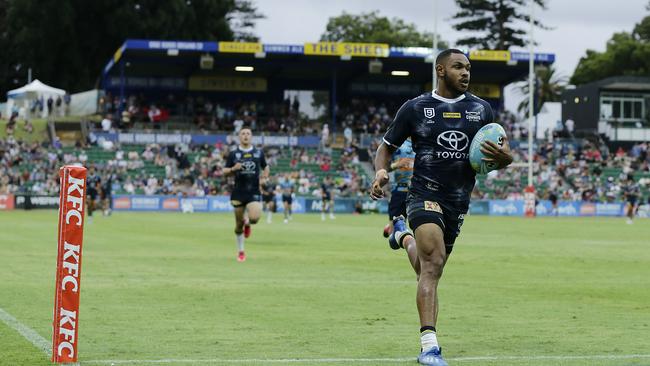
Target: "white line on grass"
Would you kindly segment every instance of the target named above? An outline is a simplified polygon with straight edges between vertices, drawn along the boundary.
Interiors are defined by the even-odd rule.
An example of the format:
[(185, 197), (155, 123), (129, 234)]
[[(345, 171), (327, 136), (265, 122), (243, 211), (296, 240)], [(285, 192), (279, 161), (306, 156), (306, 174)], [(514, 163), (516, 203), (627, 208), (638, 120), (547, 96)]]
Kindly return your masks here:
[[(81, 364), (137, 365), (140, 364), (182, 364), (186, 363), (195, 364), (238, 364), (247, 363), (251, 364), (258, 363), (303, 363), (307, 364), (314, 363), (391, 363), (414, 362), (416, 357), (408, 358), (352, 358), (286, 359), (170, 359), (148, 360), (96, 360), (82, 361)], [(518, 360), (530, 361), (543, 360), (553, 360), (560, 361), (565, 360), (618, 360), (629, 359), (650, 358), (650, 354), (631, 354), (627, 355), (568, 355), (546, 356), (485, 356), (448, 358), (449, 361), (460, 362), (495, 361)]]
[[(215, 363), (230, 364), (253, 363), (380, 363), (413, 362), (415, 357), (407, 358), (338, 358), (272, 359), (169, 359), (147, 360), (94, 360), (82, 361), (81, 364), (109, 364), (117, 365), (140, 364), (156, 364), (185, 363), (204, 364)], [(450, 361), (463, 362), (490, 361), (521, 360), (533, 361), (538, 360), (594, 360), (603, 359), (616, 360), (629, 359), (650, 358), (650, 354), (630, 354), (628, 355), (582, 355), (516, 356), (482, 356), (449, 358)], [(27, 340), (47, 355), (51, 354), (51, 346), (49, 342), (34, 330), (23, 324), (0, 307), (0, 320), (23, 336)]]
[(51, 355), (51, 345), (49, 341), (48, 341), (35, 331), (27, 326), (18, 321), (18, 320), (1, 308), (0, 309), (0, 320), (4, 323), (11, 328), (15, 330), (36, 347), (42, 351), (47, 355)]

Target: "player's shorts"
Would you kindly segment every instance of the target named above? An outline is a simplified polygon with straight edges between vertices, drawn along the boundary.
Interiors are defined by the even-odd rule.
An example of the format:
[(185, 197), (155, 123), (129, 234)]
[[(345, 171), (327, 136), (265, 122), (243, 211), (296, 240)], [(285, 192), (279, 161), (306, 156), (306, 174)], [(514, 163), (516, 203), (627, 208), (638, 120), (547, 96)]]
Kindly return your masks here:
[(100, 196), (101, 200), (105, 200), (110, 198), (111, 196), (110, 192), (105, 191), (107, 190), (102, 190), (101, 194)]
[(410, 227), (414, 232), (421, 224), (432, 223), (437, 225), (443, 230), (444, 240), (447, 255), (451, 253), (456, 239), (460, 233), (461, 227), (464, 221), (465, 212), (451, 209), (435, 201), (424, 200), (423, 198), (409, 194), (407, 200), (407, 215)]
[(407, 216), (406, 210), (407, 206), (407, 200), (408, 192), (394, 191), (391, 194), (391, 196), (388, 207), (388, 212), (389, 220), (392, 220), (394, 217), (402, 215), (406, 218)]
[(290, 194), (288, 195), (283, 194), (282, 197), (282, 201), (290, 205), (292, 204), (292, 196)]
[(627, 197), (626, 201), (632, 206), (636, 205), (637, 203), (637, 197), (633, 196), (631, 197)]
[(327, 193), (323, 195), (322, 200), (325, 201), (331, 201), (331, 194), (329, 193)]
[(96, 200), (98, 195), (98, 191), (95, 189), (88, 189), (87, 192), (87, 196), (89, 196), (92, 201)]
[(261, 195), (258, 193), (247, 193), (233, 192), (230, 198), (232, 206), (236, 208), (239, 207), (245, 207), (248, 203), (255, 202), (261, 202)]
[(269, 203), (274, 201), (274, 194), (263, 194), (262, 197), (264, 203)]

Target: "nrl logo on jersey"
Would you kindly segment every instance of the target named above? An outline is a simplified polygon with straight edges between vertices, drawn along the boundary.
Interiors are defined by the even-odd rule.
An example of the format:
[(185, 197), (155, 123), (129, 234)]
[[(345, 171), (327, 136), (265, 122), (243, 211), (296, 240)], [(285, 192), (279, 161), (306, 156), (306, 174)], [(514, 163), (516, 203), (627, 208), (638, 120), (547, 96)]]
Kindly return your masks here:
[(424, 108), (424, 116), (429, 119), (434, 117), (435, 115), (435, 109), (433, 108)]
[(467, 121), (472, 122), (480, 122), (481, 117), (479, 111), (467, 111), (466, 109), (465, 113), (465, 117)]

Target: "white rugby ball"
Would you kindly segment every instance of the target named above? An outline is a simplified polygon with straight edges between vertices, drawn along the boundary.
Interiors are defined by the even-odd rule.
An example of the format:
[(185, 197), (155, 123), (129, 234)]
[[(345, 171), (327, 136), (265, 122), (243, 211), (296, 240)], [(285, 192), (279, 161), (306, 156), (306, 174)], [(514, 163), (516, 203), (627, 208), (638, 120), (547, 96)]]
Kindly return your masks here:
[(472, 168), (479, 174), (486, 174), (491, 171), (497, 169), (497, 164), (493, 162), (486, 162), (481, 159), (487, 157), (480, 151), (481, 145), (484, 141), (492, 141), (498, 145), (503, 147), (504, 138), (506, 137), (506, 133), (502, 126), (496, 123), (491, 123), (482, 127), (475, 135), (470, 146), (469, 158)]

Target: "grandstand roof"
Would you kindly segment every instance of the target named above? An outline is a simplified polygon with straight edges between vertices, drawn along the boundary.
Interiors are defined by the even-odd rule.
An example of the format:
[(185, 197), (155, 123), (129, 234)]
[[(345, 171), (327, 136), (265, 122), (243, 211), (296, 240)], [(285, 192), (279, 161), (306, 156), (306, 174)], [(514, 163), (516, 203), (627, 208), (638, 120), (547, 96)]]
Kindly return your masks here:
[[(392, 47), (387, 44), (364, 43), (326, 42), (295, 44), (271, 44), (236, 42), (142, 40), (130, 39), (124, 42), (104, 68), (102, 75), (102, 88), (107, 89), (119, 89), (124, 77), (125, 89), (162, 89), (193, 90), (198, 82), (205, 84), (205, 80), (191, 82), (192, 77), (205, 79), (215, 75), (234, 77), (264, 78), (264, 91), (278, 89), (331, 89), (334, 81), (347, 90), (382, 90), (381, 86), (368, 87), (369, 83), (384, 83), (392, 86), (401, 85), (404, 94), (415, 94), (412, 89), (419, 89), (418, 94), (432, 79), (432, 49), (420, 47)], [(473, 84), (489, 84), (501, 87), (526, 75), (528, 71), (528, 52), (475, 50), (466, 52), (473, 65)], [(549, 64), (554, 62), (555, 54), (537, 53), (534, 61), (539, 64)], [(378, 74), (368, 71), (371, 62), (381, 61), (381, 70)], [(202, 69), (199, 64), (202, 58), (212, 59), (213, 68)], [(235, 72), (235, 66), (253, 66), (254, 72)], [(390, 72), (396, 70), (409, 71), (407, 77), (392, 76)], [(248, 91), (235, 86), (233, 91)], [(231, 85), (235, 84), (233, 80), (227, 80)]]

